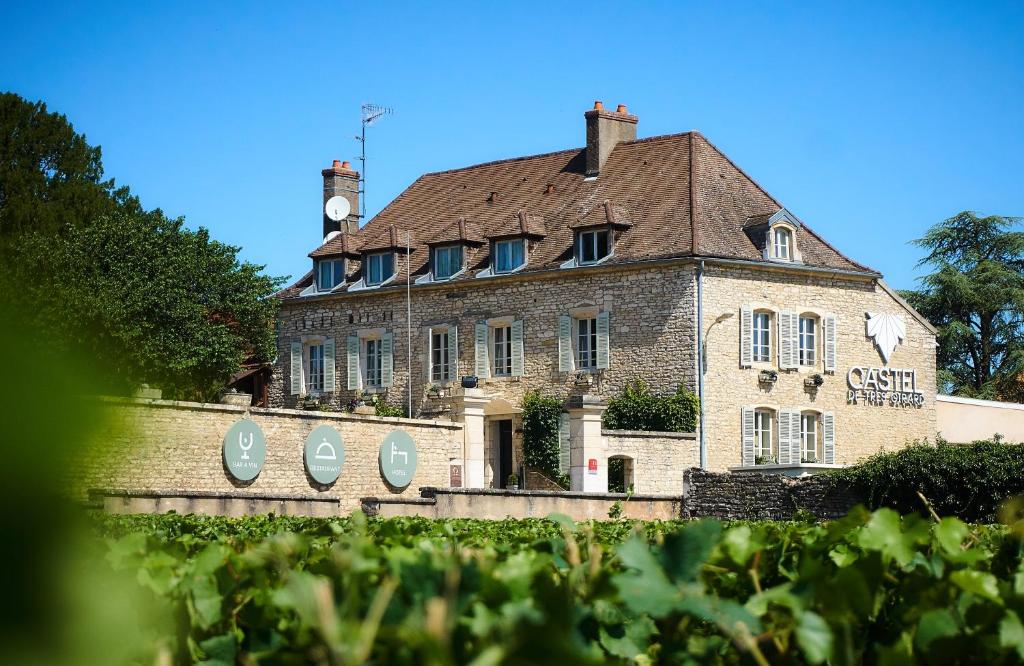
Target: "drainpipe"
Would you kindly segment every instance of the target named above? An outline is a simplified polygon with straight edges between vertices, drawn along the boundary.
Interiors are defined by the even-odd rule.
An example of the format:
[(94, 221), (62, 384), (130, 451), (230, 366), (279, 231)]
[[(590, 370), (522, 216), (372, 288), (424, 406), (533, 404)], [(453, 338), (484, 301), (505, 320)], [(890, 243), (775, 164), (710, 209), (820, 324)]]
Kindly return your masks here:
[(705, 403), (704, 378), (703, 319), (703, 284), (704, 260), (699, 263), (697, 270), (697, 348), (699, 415), (699, 457), (700, 467), (703, 471), (707, 469), (707, 453), (705, 431)]

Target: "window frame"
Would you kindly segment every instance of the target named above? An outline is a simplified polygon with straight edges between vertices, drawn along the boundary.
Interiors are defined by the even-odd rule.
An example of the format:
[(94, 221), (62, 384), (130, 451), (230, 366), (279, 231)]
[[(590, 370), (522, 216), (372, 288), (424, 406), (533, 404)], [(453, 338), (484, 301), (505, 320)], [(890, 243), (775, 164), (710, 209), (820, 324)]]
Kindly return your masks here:
[[(368, 286), (375, 286), (380, 285), (388, 281), (394, 274), (394, 253), (390, 252), (378, 252), (365, 255), (364, 263), (364, 283)], [(372, 280), (374, 260), (377, 260), (380, 274), (380, 280)], [(383, 268), (384, 258), (389, 259), (391, 264), (389, 273), (385, 275)]]
[[(504, 239), (493, 241), (492, 268), (493, 274), (506, 274), (515, 272), (527, 264), (527, 253), (526, 240), (522, 238)], [(501, 248), (505, 247), (512, 248), (516, 246), (520, 247), (520, 262), (508, 268), (500, 268)], [(514, 251), (510, 249), (510, 257), (514, 257)]]
[[(800, 464), (818, 464), (822, 462), (824, 458), (823, 441), (823, 428), (821, 414), (815, 411), (802, 411), (800, 414)], [(809, 435), (813, 437), (813, 460), (808, 455), (808, 443)], [(814, 427), (813, 433), (807, 428), (808, 422), (812, 423)]]
[[(794, 257), (794, 242), (795, 236), (792, 230), (787, 227), (777, 227), (772, 230), (772, 252), (773, 258), (782, 261), (793, 261)], [(785, 249), (785, 256), (779, 251)]]
[[(751, 359), (753, 363), (770, 363), (772, 359), (773, 337), (773, 328), (774, 312), (767, 310), (753, 310), (751, 326)], [(765, 326), (759, 328), (759, 322), (763, 319)], [(763, 356), (759, 351), (764, 351)]]
[[(512, 376), (512, 324), (507, 324), (489, 325), (490, 369), (492, 377), (507, 377)], [(499, 359), (503, 365), (499, 367)]]
[[(324, 292), (331, 291), (345, 282), (345, 260), (341, 258), (323, 259), (316, 261), (316, 274), (315, 279), (317, 291)], [(333, 266), (332, 277), (336, 281), (329, 286), (324, 286), (322, 280), (324, 267), (329, 265)]]
[(319, 395), (325, 393), (325, 374), (326, 366), (324, 352), (324, 342), (320, 341), (307, 344), (306, 358), (308, 370), (305, 385), (305, 389), (307, 394)]
[[(597, 351), (598, 347), (597, 326), (597, 317), (582, 316), (573, 318), (573, 346), (575, 367), (579, 370), (591, 372), (597, 370)], [(586, 339), (586, 351), (583, 343)], [(584, 327), (590, 330), (584, 331)], [(587, 354), (586, 360), (583, 354)]]
[(361, 376), (364, 388), (379, 389), (383, 387), (382, 381), (383, 377), (383, 339), (379, 337), (368, 337), (360, 340), (361, 364)]
[[(611, 250), (612, 230), (605, 228), (578, 230), (576, 239), (577, 251), (577, 262), (581, 265), (593, 265), (599, 263), (612, 254)], [(584, 248), (588, 244), (585, 239), (590, 236), (594, 237), (590, 244), (594, 252), (594, 259), (588, 260), (584, 259)], [(597, 256), (598, 240), (601, 234), (604, 234), (604, 254)]]
[[(820, 318), (813, 314), (805, 313), (798, 316), (797, 336), (798, 340), (798, 367), (816, 367), (819, 361), (818, 347), (821, 334)], [(810, 332), (805, 332), (805, 322), (809, 322)], [(805, 342), (809, 339), (810, 347), (806, 347)]]
[[(778, 421), (775, 410), (763, 408), (754, 408), (754, 460), (756, 465), (759, 458), (769, 458), (778, 461), (777, 448), (777, 436), (775, 430)], [(767, 454), (764, 449), (763, 441), (766, 436), (768, 443)], [(768, 420), (765, 426), (764, 420)]]
[(452, 381), (449, 349), (450, 331), (446, 328), (432, 328), (430, 332), (430, 349), (428, 350), (430, 367), (429, 376), (431, 383), (444, 384)]
[[(460, 244), (448, 244), (432, 248), (431, 261), (431, 270), (433, 279), (438, 281), (450, 279), (461, 272), (465, 256), (464, 247)], [(451, 257), (451, 253), (457, 251), (458, 260), (452, 267), (452, 273), (442, 276), (438, 274), (438, 253), (443, 252), (447, 254), (450, 262)]]

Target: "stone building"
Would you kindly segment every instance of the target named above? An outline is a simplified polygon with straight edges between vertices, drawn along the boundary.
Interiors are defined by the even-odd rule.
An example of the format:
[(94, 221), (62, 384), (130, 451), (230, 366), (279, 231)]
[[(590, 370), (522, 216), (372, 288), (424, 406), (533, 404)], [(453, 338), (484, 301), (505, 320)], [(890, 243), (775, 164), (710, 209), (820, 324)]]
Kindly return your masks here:
[[(339, 410), (359, 399), (380, 399), (420, 416), (446, 416), (466, 424), (464, 457), (449, 462), (463, 467), (466, 486), (503, 486), (520, 459), (519, 416), (523, 394), (534, 390), (566, 400), (574, 419), (565, 430), (573, 489), (604, 490), (609, 456), (622, 455), (631, 470), (677, 470), (692, 464), (716, 471), (773, 470), (792, 475), (852, 462), (872, 452), (935, 436), (935, 329), (882, 282), (881, 274), (843, 255), (787, 209), (697, 131), (637, 139), (637, 118), (621, 106), (611, 112), (598, 103), (585, 114), (586, 146), (423, 175), (364, 226), (358, 218), (359, 175), (345, 162), (324, 170), (324, 243), (310, 253), (312, 270), (281, 293), (278, 352), (269, 398), (273, 406), (293, 407), (312, 397)], [(701, 432), (686, 442), (652, 438), (644, 451), (616, 449), (617, 436), (600, 431), (601, 403), (638, 378), (663, 394), (685, 387), (702, 397)], [(638, 489), (660, 489), (656, 479), (636, 477)], [(477, 388), (460, 388), (462, 377), (476, 377)]]

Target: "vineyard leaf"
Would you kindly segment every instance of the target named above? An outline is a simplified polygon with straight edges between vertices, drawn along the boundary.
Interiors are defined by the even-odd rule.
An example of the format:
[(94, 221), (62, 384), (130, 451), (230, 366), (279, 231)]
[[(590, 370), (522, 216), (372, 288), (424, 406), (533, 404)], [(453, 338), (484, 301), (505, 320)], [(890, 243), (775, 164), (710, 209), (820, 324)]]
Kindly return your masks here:
[(991, 574), (986, 572), (969, 570), (960, 570), (952, 573), (949, 578), (963, 590), (979, 596), (999, 605), (1003, 604), (997, 585), (997, 579)]
[(722, 539), (722, 545), (725, 551), (728, 555), (737, 565), (744, 566), (759, 546), (752, 538), (752, 531), (750, 527), (746, 525), (729, 528), (725, 533)]
[(121, 569), (136, 561), (145, 551), (147, 538), (144, 533), (136, 532), (125, 536), (111, 543), (110, 543), (106, 557), (115, 569)]
[(885, 646), (881, 646), (878, 651), (879, 658), (878, 663), (882, 666), (913, 666), (914, 662), (911, 637), (909, 633), (903, 632), (898, 640), (891, 645)]
[(190, 584), (193, 605), (197, 622), (201, 628), (208, 629), (219, 621), (222, 615), (222, 597), (218, 591), (215, 579), (211, 576), (202, 576), (192, 580)]
[(902, 532), (899, 514), (888, 508), (883, 508), (876, 511), (866, 525), (861, 529), (858, 540), (861, 547), (868, 550), (878, 551), (885, 557), (894, 559), (902, 566), (908, 564), (912, 559), (915, 551)]
[(469, 663), (469, 666), (499, 666), (505, 657), (505, 650), (502, 646), (493, 645), (483, 650), (475, 659)]
[(760, 620), (737, 602), (704, 593), (701, 587), (696, 585), (688, 585), (684, 590), (684, 594), (677, 604), (677, 609), (683, 612), (689, 613), (703, 620), (714, 623), (727, 635), (734, 638), (740, 634), (740, 625), (744, 625), (749, 635), (759, 635), (762, 631)]
[(1024, 659), (1024, 628), (1018, 615), (1013, 610), (1008, 610), (1006, 614), (1000, 622), (999, 627), (999, 632), (1000, 646), (1006, 648), (1011, 648), (1015, 650), (1020, 658)]
[(829, 553), (830, 559), (835, 563), (837, 567), (844, 568), (855, 562), (859, 556), (857, 552), (853, 550), (846, 544), (837, 544)]
[(923, 613), (919, 621), (915, 638), (915, 644), (923, 651), (927, 651), (932, 642), (938, 639), (956, 636), (959, 632), (959, 628), (951, 612), (945, 608), (931, 610)]
[(799, 614), (797, 618), (796, 635), (799, 645), (807, 661), (812, 664), (818, 664), (824, 662), (831, 655), (833, 643), (833, 635), (831, 629), (825, 620), (819, 615), (810, 611), (806, 611)]
[[(695, 580), (719, 540), (722, 528), (718, 521), (710, 520), (701, 520), (686, 526), (683, 530), (665, 535), (662, 559), (665, 569), (676, 582), (689, 582)], [(649, 547), (645, 546), (645, 550), (650, 551)]]
[(204, 660), (197, 662), (197, 666), (234, 666), (237, 652), (237, 642), (234, 634), (229, 632), (200, 642), (199, 646), (205, 656)]
[(652, 553), (650, 546), (635, 535), (617, 548), (619, 558), (628, 570), (615, 576), (613, 581), (624, 603), (633, 611), (639, 613), (647, 613), (656, 618), (663, 617), (671, 611), (678, 598), (678, 593), (667, 577)]
[(963, 522), (956, 518), (952, 517), (944, 517), (935, 527), (935, 537), (940, 546), (947, 554), (956, 556), (962, 553), (961, 545), (969, 533), (969, 529)]
[(571, 532), (576, 532), (576, 523), (568, 516), (562, 513), (552, 512), (546, 518)]

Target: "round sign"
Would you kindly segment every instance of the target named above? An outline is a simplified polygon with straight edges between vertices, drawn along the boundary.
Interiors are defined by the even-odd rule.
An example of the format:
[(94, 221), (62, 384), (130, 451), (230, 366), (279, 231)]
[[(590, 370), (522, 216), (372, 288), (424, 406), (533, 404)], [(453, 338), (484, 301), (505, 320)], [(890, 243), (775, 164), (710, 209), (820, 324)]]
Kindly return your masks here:
[(304, 458), (307, 471), (314, 480), (321, 484), (327, 485), (335, 482), (340, 474), (344, 459), (344, 446), (339, 432), (334, 428), (328, 425), (320, 425), (312, 431), (305, 441)]
[(260, 472), (264, 464), (266, 456), (266, 440), (263, 432), (257, 423), (248, 419), (242, 419), (232, 425), (225, 436), (223, 446), (223, 453), (225, 465), (232, 476), (241, 481), (248, 481), (254, 479)]
[(351, 213), (351, 204), (345, 197), (335, 195), (329, 198), (325, 204), (325, 211), (328, 217), (333, 221), (340, 221), (346, 218)]
[(381, 471), (386, 481), (392, 486), (401, 488), (409, 485), (415, 473), (417, 461), (417, 457), (415, 445), (409, 434), (401, 430), (395, 430), (386, 436), (381, 444), (379, 458)]

